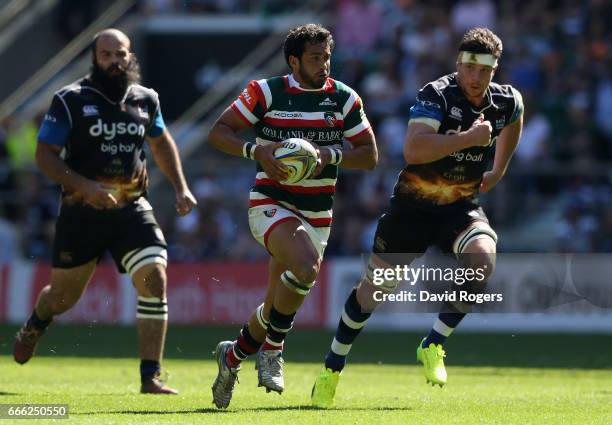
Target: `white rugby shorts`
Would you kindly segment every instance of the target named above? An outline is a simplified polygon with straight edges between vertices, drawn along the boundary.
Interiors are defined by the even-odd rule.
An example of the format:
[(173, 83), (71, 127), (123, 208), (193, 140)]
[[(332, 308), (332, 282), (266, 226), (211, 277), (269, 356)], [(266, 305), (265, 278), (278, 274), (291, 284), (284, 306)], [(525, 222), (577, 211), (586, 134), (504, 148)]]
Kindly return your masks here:
[(253, 237), (262, 245), (267, 249), (268, 236), (276, 226), (286, 221), (297, 219), (301, 223), (300, 227), (304, 229), (308, 235), (319, 255), (322, 258), (330, 233), (330, 227), (314, 227), (296, 213), (279, 205), (261, 205), (252, 207), (248, 210), (249, 220), (249, 224)]

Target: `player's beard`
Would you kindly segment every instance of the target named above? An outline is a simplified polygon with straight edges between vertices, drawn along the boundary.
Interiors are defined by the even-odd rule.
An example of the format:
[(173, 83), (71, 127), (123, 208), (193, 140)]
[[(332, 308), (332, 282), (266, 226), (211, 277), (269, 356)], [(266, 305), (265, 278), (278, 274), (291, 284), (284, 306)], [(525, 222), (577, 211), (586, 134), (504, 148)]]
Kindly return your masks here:
[[(95, 83), (99, 85), (103, 93), (109, 98), (114, 101), (120, 101), (123, 97), (128, 87), (132, 84), (139, 83), (141, 79), (140, 67), (137, 58), (133, 55), (126, 68), (122, 69), (117, 65), (112, 65), (105, 69), (101, 68), (94, 57), (91, 73), (91, 78)], [(119, 73), (112, 72), (119, 69)]]
[(306, 71), (304, 66), (300, 62), (299, 72), (301, 79), (305, 85), (310, 86), (306, 88), (313, 89), (318, 89), (323, 87), (327, 79), (328, 75), (323, 76), (309, 75)]

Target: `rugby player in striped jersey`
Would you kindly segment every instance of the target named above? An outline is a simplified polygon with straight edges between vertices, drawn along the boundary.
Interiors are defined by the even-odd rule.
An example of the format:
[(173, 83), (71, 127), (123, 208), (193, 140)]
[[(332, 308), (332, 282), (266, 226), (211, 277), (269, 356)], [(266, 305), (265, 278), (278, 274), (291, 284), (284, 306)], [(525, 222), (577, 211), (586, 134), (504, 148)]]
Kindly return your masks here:
[[(370, 170), (376, 166), (378, 157), (374, 134), (366, 117), (360, 97), (349, 87), (329, 77), (331, 55), (334, 45), (331, 33), (320, 25), (307, 24), (290, 30), (283, 47), (286, 61), (291, 71), (288, 75), (251, 81), (235, 102), (225, 110), (212, 127), (209, 136), (209, 143), (226, 153), (256, 161), (257, 172), (255, 183), (250, 193), (249, 223), (253, 237), (270, 252), (268, 290), (264, 301), (243, 326), (236, 340), (219, 342), (215, 351), (219, 372), (212, 387), (213, 401), (218, 408), (229, 406), (241, 361), (258, 352), (258, 385), (279, 393), (284, 390), (282, 345), (293, 324), (294, 317), (306, 296), (315, 283), (332, 224), (332, 206), (339, 167)], [(294, 184), (281, 184), (287, 176), (283, 164), (273, 156), (281, 141), (293, 137), (309, 140), (317, 146), (320, 162), (312, 177)], [(244, 142), (238, 134), (249, 127), (254, 127), (256, 140)], [(342, 150), (342, 143), (346, 138), (349, 149)]]

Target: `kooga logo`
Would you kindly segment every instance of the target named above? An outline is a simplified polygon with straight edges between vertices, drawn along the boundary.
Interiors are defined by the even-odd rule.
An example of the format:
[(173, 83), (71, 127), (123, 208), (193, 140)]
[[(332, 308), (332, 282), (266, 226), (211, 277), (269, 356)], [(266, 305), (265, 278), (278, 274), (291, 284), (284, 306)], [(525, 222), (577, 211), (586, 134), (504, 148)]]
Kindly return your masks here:
[(114, 139), (116, 135), (124, 135), (122, 134), (137, 135), (144, 138), (145, 132), (145, 127), (141, 124), (120, 122), (116, 123), (114, 122), (110, 124), (103, 123), (102, 119), (98, 119), (94, 125), (89, 128), (89, 134), (94, 137), (97, 137), (103, 135), (105, 140), (110, 140)]

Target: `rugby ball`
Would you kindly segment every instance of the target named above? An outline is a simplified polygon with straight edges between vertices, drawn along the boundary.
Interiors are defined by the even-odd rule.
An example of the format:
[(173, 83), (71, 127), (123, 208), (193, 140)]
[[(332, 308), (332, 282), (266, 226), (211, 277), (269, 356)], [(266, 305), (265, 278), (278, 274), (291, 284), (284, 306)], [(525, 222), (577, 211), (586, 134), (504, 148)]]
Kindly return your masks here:
[(277, 159), (284, 163), (288, 170), (288, 178), (280, 182), (286, 184), (294, 184), (310, 177), (317, 165), (317, 153), (313, 145), (304, 139), (296, 138), (290, 138), (281, 142), (279, 147), (275, 150), (274, 154)]

